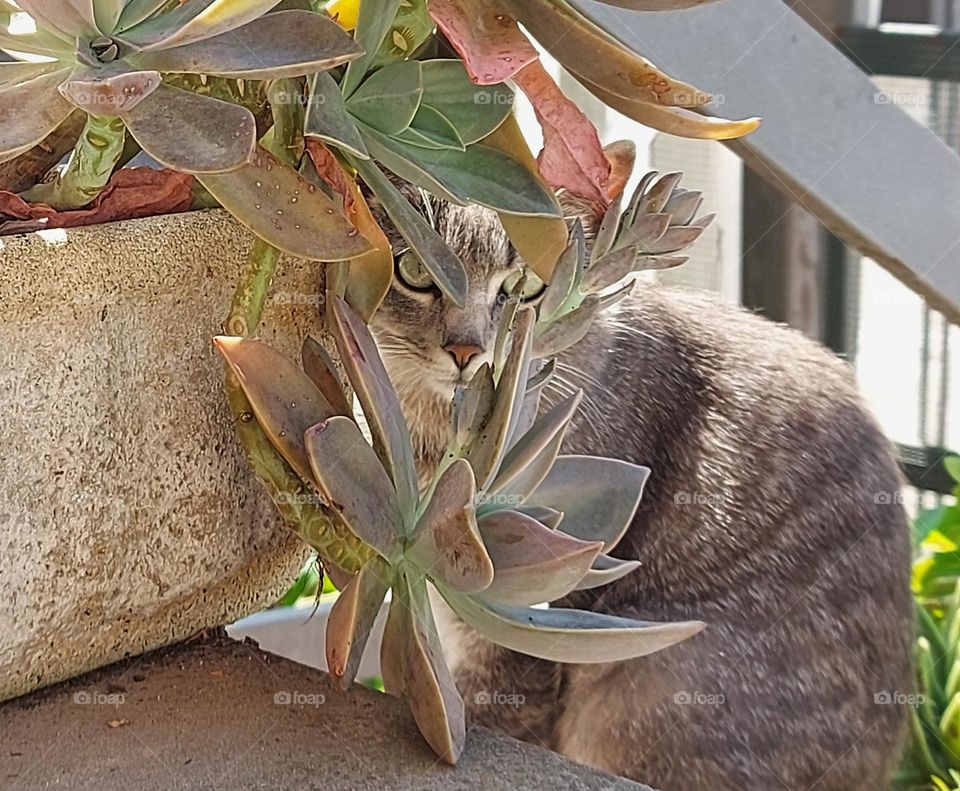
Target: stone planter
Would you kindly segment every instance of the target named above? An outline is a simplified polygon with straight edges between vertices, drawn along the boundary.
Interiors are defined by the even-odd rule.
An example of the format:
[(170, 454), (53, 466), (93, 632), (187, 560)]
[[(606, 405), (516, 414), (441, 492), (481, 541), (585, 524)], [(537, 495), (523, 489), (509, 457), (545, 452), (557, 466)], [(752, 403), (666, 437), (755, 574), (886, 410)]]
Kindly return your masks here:
[[(184, 638), (205, 627), (227, 623), (272, 603), (293, 580), (307, 552), (280, 523), (268, 498), (254, 480), (235, 438), (222, 390), (223, 368), (210, 343), (220, 327), (252, 237), (224, 213), (214, 211), (139, 220), (89, 228), (0, 238), (0, 602), (0, 700)], [(317, 264), (284, 261), (265, 318), (263, 337), (289, 354), (296, 352), (304, 332), (317, 327)]]

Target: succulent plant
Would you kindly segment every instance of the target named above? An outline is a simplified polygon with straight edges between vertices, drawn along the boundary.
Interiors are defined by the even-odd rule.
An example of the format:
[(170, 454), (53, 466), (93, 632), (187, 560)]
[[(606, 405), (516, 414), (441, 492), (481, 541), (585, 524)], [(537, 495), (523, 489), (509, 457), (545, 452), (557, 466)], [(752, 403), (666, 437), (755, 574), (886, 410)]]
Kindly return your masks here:
[(628, 295), (636, 281), (622, 282), (634, 272), (673, 268), (684, 263), (688, 257), (679, 254), (698, 239), (714, 218), (713, 214), (695, 216), (703, 200), (701, 192), (678, 187), (682, 174), (669, 173), (657, 178), (657, 172), (650, 172), (643, 177), (622, 213), (620, 197), (607, 209), (588, 254), (582, 226), (577, 222), (571, 233), (571, 241), (559, 260), (552, 279), (538, 305), (538, 319), (534, 343), (535, 354), (539, 357), (550, 357), (568, 348), (584, 337), (598, 313)]
[(192, 74), (243, 80), (278, 79), (319, 72), (358, 58), (362, 52), (354, 39), (326, 16), (301, 9), (267, 13), (278, 0), (197, 0), (181, 4), (155, 0), (18, 0), (17, 5), (0, 0), (0, 46), (23, 60), (0, 64), (0, 162), (15, 156), (43, 140), (78, 108), (90, 116), (78, 155), (99, 163), (83, 172), (89, 179), (79, 199), (89, 199), (103, 184), (119, 158), (124, 130), (159, 163), (196, 176), (216, 199), (256, 233), (283, 250), (309, 258), (343, 261), (370, 249), (325, 193), (258, 145), (254, 115), (242, 105), (174, 87), (167, 75)]
[(465, 734), (463, 706), (443, 659), (428, 593), (432, 585), (466, 623), (499, 645), (554, 661), (583, 663), (616, 661), (657, 651), (696, 633), (703, 626), (696, 622), (656, 624), (594, 612), (531, 606), (561, 598), (573, 590), (604, 585), (636, 569), (636, 562), (618, 560), (605, 553), (614, 548), (633, 517), (648, 469), (605, 458), (559, 455), (561, 441), (579, 402), (579, 395), (566, 400), (521, 429), (526, 404), (537, 399), (537, 375), (531, 376), (534, 312), (524, 306), (502, 331), (507, 352), (497, 372), (485, 365), (456, 399), (450, 450), (423, 494), (418, 491), (410, 436), (374, 341), (362, 319), (339, 296), (329, 299), (328, 323), (368, 424), (373, 443), (369, 444), (355, 421), (330, 361), (313, 341), (305, 345), (306, 372), (258, 340), (222, 337), (215, 343), (237, 376), (260, 425), (284, 459), (336, 519), (376, 552), (360, 562), (331, 610), (327, 630), (327, 659), (331, 673), (346, 685), (353, 681), (373, 623), (389, 590), (392, 594), (380, 656), (385, 690), (406, 696), (424, 738), (442, 759), (454, 764), (462, 751)]

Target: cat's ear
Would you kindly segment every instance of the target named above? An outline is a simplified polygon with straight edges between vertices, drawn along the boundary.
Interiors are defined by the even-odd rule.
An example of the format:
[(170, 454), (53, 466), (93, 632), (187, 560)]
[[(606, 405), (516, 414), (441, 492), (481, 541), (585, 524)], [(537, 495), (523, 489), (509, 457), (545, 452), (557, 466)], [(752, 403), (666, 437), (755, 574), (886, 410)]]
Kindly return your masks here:
[(607, 145), (604, 149), (604, 153), (611, 166), (611, 170), (607, 186), (607, 197), (612, 201), (617, 199), (622, 193), (632, 173), (636, 158), (636, 148), (634, 142), (627, 140), (621, 140)]

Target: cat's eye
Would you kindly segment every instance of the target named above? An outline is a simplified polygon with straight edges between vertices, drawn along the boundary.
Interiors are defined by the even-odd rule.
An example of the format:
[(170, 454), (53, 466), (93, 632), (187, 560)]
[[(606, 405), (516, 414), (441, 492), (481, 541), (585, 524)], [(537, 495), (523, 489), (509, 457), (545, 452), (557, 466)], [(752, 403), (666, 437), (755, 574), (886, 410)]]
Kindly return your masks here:
[[(502, 285), (503, 292), (508, 296), (518, 296), (522, 302), (527, 302), (537, 299), (543, 292), (546, 285), (538, 276), (531, 271), (522, 272), (518, 270), (509, 274), (504, 281)], [(521, 279), (524, 279), (519, 294), (515, 294), (515, 291), (520, 284)]]
[(396, 275), (403, 285), (415, 291), (425, 292), (434, 290), (435, 285), (428, 271), (413, 251), (407, 250), (396, 257)]

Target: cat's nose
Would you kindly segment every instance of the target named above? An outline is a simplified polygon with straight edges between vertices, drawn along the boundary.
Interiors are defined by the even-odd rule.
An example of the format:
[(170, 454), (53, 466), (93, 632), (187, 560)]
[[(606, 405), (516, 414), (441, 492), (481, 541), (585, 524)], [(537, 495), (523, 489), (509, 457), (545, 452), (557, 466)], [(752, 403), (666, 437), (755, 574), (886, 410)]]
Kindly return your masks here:
[(464, 370), (472, 359), (483, 352), (483, 349), (478, 345), (466, 343), (451, 343), (444, 346), (444, 349), (449, 353), (460, 370)]

